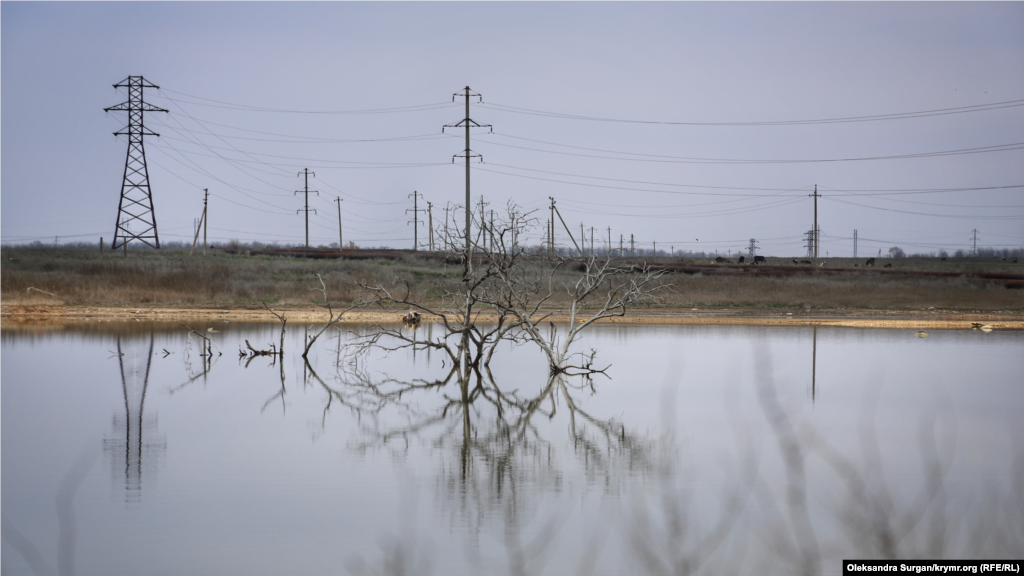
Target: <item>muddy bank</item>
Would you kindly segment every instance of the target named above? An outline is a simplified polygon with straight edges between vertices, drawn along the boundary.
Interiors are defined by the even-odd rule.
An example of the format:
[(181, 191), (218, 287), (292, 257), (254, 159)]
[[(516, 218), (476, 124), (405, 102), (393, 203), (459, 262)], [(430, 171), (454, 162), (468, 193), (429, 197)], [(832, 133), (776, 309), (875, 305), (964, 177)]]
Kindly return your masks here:
[[(933, 310), (876, 310), (816, 309), (788, 312), (775, 310), (730, 308), (691, 309), (644, 309), (632, 311), (626, 316), (603, 320), (610, 323), (651, 324), (762, 325), (795, 326), (832, 326), (929, 329), (969, 329), (976, 323), (989, 325), (996, 329), (1024, 329), (1024, 313), (1014, 311), (994, 312)], [(62, 324), (112, 320), (176, 321), (279, 322), (272, 314), (262, 309), (225, 309), (62, 306), (0, 306), (0, 325), (57, 323)], [(344, 321), (351, 324), (399, 323), (404, 312), (363, 310), (346, 313)], [(296, 307), (283, 310), (289, 322), (325, 322), (327, 317), (326, 310), (310, 307)], [(569, 316), (556, 309), (547, 320), (554, 322), (569, 322)], [(481, 314), (480, 321), (486, 321), (494, 317)]]

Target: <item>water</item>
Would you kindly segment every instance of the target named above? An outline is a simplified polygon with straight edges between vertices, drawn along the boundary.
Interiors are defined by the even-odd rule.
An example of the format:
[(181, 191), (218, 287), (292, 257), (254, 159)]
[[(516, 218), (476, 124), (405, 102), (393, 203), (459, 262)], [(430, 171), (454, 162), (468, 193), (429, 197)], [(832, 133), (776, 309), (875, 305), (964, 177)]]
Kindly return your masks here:
[(299, 354), (306, 326), (288, 326), (284, 358), (239, 359), (246, 338), (258, 349), (280, 340), (274, 324), (196, 323), (223, 354), (206, 363), (197, 338), (177, 324), (130, 322), (68, 326), (5, 326), (2, 335), (2, 489), (3, 574), (558, 574), (812, 572), (838, 574), (841, 559), (891, 553), (904, 557), (1020, 557), (1024, 552), (1024, 332), (937, 331), (918, 339), (912, 330), (714, 326), (595, 326), (578, 348), (597, 350), (608, 377), (550, 379), (544, 358), (530, 345), (500, 348), (491, 364), (494, 383), (471, 383), (467, 410), (457, 383), (430, 385), (447, 377), (452, 362), (437, 352), (403, 350), (348, 365), (340, 348), (351, 336), (329, 331), (315, 346), (308, 367)]

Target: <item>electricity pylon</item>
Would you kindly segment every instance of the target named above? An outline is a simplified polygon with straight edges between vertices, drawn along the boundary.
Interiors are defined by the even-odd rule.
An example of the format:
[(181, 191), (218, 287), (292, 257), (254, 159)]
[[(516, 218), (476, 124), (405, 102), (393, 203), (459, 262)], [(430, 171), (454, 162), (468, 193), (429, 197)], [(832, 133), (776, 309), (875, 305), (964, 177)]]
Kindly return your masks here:
[[(144, 149), (143, 137), (147, 135), (156, 136), (160, 135), (144, 127), (144, 112), (169, 112), (144, 102), (143, 95), (144, 88), (160, 88), (140, 76), (130, 76), (125, 80), (114, 85), (115, 88), (128, 88), (129, 101), (104, 109), (106, 111), (128, 111), (129, 125), (113, 135), (128, 135), (128, 147), (121, 194), (114, 237), (110, 249), (117, 249), (119, 238), (122, 245), (132, 240), (138, 240), (154, 248), (159, 248), (159, 241)], [(137, 232), (133, 232), (129, 229), (134, 223), (142, 228)]]

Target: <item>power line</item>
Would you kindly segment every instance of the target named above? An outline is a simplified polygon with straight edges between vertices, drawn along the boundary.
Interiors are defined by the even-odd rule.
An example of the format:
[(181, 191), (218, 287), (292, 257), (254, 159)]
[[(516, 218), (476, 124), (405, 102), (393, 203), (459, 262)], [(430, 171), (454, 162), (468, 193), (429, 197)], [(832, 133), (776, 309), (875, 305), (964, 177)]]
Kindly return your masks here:
[(942, 214), (926, 213), (871, 206), (836, 198), (828, 197), (829, 200), (859, 207), (877, 210), (907, 214), (925, 216), (946, 218), (967, 219), (1007, 220), (1015, 220), (1024, 219), (1024, 215), (1014, 216), (1003, 215), (999, 216), (973, 215), (962, 215)]
[[(321, 111), (280, 109), (274, 108), (233, 103), (196, 96), (164, 88), (163, 92), (168, 92), (195, 99), (214, 103), (219, 105), (207, 104), (196, 102), (186, 102), (190, 104), (220, 108), (227, 107), (243, 111), (306, 114), (347, 115), (370, 114), (377, 114), (411, 112), (454, 107), (451, 103), (444, 102), (409, 106), (377, 109)], [(170, 100), (171, 98), (163, 96)]]
[(876, 115), (867, 115), (816, 119), (769, 121), (713, 122), (688, 122), (653, 120), (637, 120), (578, 115), (524, 108), (493, 103), (489, 103), (483, 107), (499, 111), (543, 116), (566, 119), (635, 124), (699, 126), (786, 126), (862, 122), (906, 119), (923, 117), (949, 115), (994, 110), (1024, 106), (1024, 100), (1012, 100), (1008, 101), (959, 107)]
[[(585, 154), (539, 149), (487, 141), (487, 145), (492, 145), (536, 152), (598, 159), (656, 163), (683, 164), (786, 164), (809, 163), (827, 163), (886, 160), (941, 157), (999, 152), (1024, 149), (1024, 142), (941, 151), (878, 156), (822, 159), (737, 159), (686, 157), (664, 157), (669, 159), (647, 158), (626, 158)], [(632, 154), (634, 153), (614, 152), (620, 154)]]

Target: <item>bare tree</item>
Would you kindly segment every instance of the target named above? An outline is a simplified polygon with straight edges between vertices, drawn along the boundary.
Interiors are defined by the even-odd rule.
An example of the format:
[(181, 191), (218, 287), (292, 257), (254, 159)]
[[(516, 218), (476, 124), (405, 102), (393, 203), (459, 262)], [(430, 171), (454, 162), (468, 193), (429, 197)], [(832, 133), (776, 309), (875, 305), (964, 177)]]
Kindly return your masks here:
[[(474, 266), (464, 266), (461, 282), (436, 282), (432, 288), (440, 295), (440, 305), (431, 304), (414, 297), (408, 280), (397, 279), (389, 285), (361, 283), (360, 288), (369, 295), (366, 301), (385, 308), (405, 307), (444, 327), (444, 335), (428, 340), (399, 328), (379, 327), (378, 331), (356, 342), (356, 346), (392, 350), (409, 347), (430, 348), (446, 353), (455, 367), (479, 369), (488, 365), (498, 343), (508, 341), (518, 344), (530, 342), (540, 347), (546, 355), (552, 373), (591, 374), (604, 371), (594, 367), (596, 352), (583, 353), (572, 350), (582, 331), (597, 321), (623, 315), (631, 305), (643, 300), (655, 299), (664, 286), (660, 281), (661, 273), (645, 266), (614, 264), (611, 259), (550, 259), (527, 251), (517, 240), (536, 223), (530, 213), (521, 214), (513, 203), (508, 203), (505, 215), (476, 236), (472, 248)], [(449, 247), (448, 262), (463, 262), (465, 252), (458, 238), (450, 237), (446, 243)], [(545, 324), (568, 319), (568, 329), (563, 333), (546, 329)], [(483, 315), (496, 321), (485, 325), (478, 320)]]

